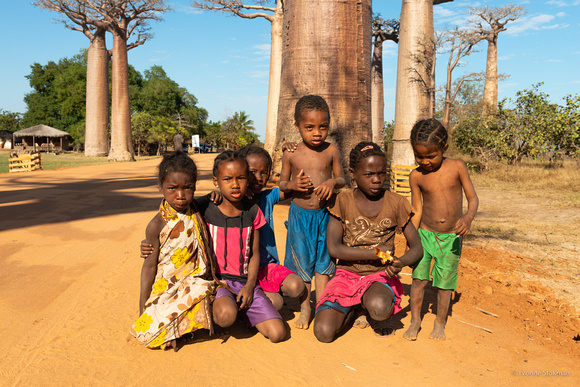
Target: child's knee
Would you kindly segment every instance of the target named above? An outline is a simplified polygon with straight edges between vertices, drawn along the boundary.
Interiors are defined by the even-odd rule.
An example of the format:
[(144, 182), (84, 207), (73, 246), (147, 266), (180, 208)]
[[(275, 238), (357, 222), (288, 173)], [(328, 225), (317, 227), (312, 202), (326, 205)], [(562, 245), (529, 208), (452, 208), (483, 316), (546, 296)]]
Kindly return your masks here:
[(214, 321), (216, 324), (223, 328), (231, 326), (235, 321), (237, 317), (237, 310), (226, 306), (221, 306), (217, 307), (214, 305), (213, 313)]
[(328, 324), (321, 323), (317, 323), (316, 318), (314, 322), (313, 331), (315, 336), (319, 341), (324, 343), (328, 343), (332, 342), (336, 333), (333, 328)]
[(364, 306), (368, 312), (371, 318), (378, 321), (382, 321), (388, 319), (392, 314), (394, 307), (393, 297), (392, 292), (390, 295), (378, 296), (373, 297), (365, 301)]
[(299, 298), (306, 291), (306, 287), (303, 281), (297, 276), (288, 276), (287, 279), (283, 283), (283, 292), (288, 296), (294, 298)]

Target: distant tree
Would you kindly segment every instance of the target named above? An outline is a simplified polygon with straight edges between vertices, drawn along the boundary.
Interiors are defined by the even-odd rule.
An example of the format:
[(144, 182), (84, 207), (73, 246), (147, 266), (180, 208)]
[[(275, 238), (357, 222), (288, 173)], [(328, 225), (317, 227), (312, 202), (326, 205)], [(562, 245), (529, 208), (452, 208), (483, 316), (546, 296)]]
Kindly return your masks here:
[[(284, 0), (275, 0), (275, 7), (271, 7), (264, 5), (273, 1), (262, 0), (248, 1), (244, 2), (237, 0), (204, 0), (200, 1), (194, 1), (193, 5), (197, 8), (215, 11), (230, 13), (239, 17), (248, 19), (263, 18), (271, 23), (271, 28), (270, 32), (271, 36), (270, 61), (269, 85), (265, 141), (264, 147), (269, 153), (273, 152), (275, 146), (277, 122), (278, 108), (280, 93), (281, 72), (282, 60), (282, 31), (284, 11)], [(256, 11), (248, 13), (243, 11)]]
[(565, 102), (565, 106), (559, 107), (552, 135), (552, 139), (556, 145), (557, 150), (561, 153), (576, 158), (580, 157), (580, 95), (569, 95), (564, 98)]
[[(557, 153), (566, 146), (561, 140), (563, 131), (573, 128), (573, 122), (569, 121), (564, 117), (575, 117), (575, 123), (580, 115), (580, 101), (577, 97), (576, 102), (567, 100), (567, 108), (562, 108), (549, 101), (549, 96), (539, 90), (541, 83), (516, 93), (515, 101), (504, 100), (499, 103), (497, 110), (482, 117), (476, 116), (456, 127), (455, 142), (460, 150), (471, 153), (484, 159), (493, 158), (507, 161), (511, 163), (520, 163), (524, 158), (529, 157), (534, 159)], [(578, 148), (578, 132), (576, 128), (576, 133), (569, 137), (575, 139), (576, 144), (568, 149)], [(574, 113), (559, 116), (564, 111)], [(507, 105), (513, 105), (513, 108), (506, 108)]]
[(149, 69), (144, 71), (143, 87), (140, 91), (138, 98), (138, 103), (139, 111), (145, 111), (151, 114), (171, 117), (177, 114), (183, 105), (181, 98), (182, 91), (177, 83), (169, 78), (164, 70), (161, 66), (155, 65)]
[(206, 109), (197, 106), (198, 101), (196, 97), (184, 88), (180, 88), (180, 95), (182, 104), (180, 109), (175, 116), (179, 126), (185, 128), (189, 136), (190, 135), (197, 134), (201, 137), (205, 136), (206, 132), (208, 113)]
[[(484, 109), (483, 114), (494, 111), (498, 102), (498, 95), (497, 42), (499, 33), (507, 30), (506, 24), (517, 19), (527, 12), (524, 6), (518, 6), (511, 4), (501, 8), (484, 6), (480, 8), (468, 7), (468, 14), (472, 15), (477, 17), (472, 22), (475, 29), (488, 44), (486, 67), (486, 78), (484, 90)], [(481, 20), (486, 23), (484, 26)]]
[(479, 81), (484, 79), (483, 73), (475, 73), (463, 74), (454, 85), (452, 74), (456, 67), (461, 66), (461, 60), (467, 56), (474, 52), (473, 48), (482, 38), (477, 34), (472, 31), (455, 27), (454, 29), (443, 32), (443, 48), (449, 55), (447, 65), (443, 116), (442, 123), (448, 130), (449, 128), (451, 109), (453, 103), (460, 89), (464, 82)]
[(86, 113), (85, 156), (103, 156), (107, 154), (108, 146), (109, 99), (108, 72), (109, 53), (106, 47), (105, 35), (106, 29), (101, 25), (90, 25), (90, 19), (95, 16), (88, 6), (86, 1), (76, 0), (37, 0), (31, 4), (40, 8), (63, 14), (68, 19), (55, 19), (71, 30), (82, 32), (90, 41), (87, 60)]
[(24, 100), (27, 106), (27, 110), (22, 119), (22, 125), (26, 127), (41, 124), (48, 125), (68, 132), (72, 137), (75, 144), (80, 145), (84, 140), (86, 85), (86, 76), (87, 58), (86, 52), (70, 58), (63, 58), (57, 63), (50, 61), (44, 66), (38, 63), (31, 64), (31, 73), (25, 77), (29, 80), (32, 91), (25, 96)]
[(21, 129), (21, 122), (22, 118), (20, 113), (16, 112), (11, 112), (0, 108), (0, 130), (4, 130), (8, 131), (13, 132), (17, 131)]
[(245, 111), (240, 111), (228, 118), (222, 123), (221, 134), (220, 138), (222, 143), (228, 148), (238, 148), (247, 145), (258, 143), (258, 137), (254, 131), (253, 120), (251, 120)]
[(131, 141), (131, 117), (129, 97), (128, 66), (127, 52), (128, 48), (128, 40), (134, 31), (138, 33), (137, 39), (133, 46), (144, 44), (151, 35), (147, 33), (147, 22), (151, 20), (162, 20), (161, 14), (168, 11), (170, 7), (165, 5), (165, 0), (128, 0), (106, 1), (106, 8), (99, 8), (97, 4), (93, 4), (90, 0), (86, 0), (93, 10), (103, 17), (106, 22), (107, 30), (113, 34), (113, 69), (112, 73), (111, 146), (108, 157), (110, 161), (128, 161), (133, 160), (133, 147)]
[(373, 54), (371, 64), (371, 106), (372, 128), (372, 141), (381, 145), (384, 141), (384, 129), (385, 125), (384, 116), (384, 97), (383, 74), (383, 42), (389, 40), (398, 43), (399, 29), (399, 21), (394, 19), (385, 20), (379, 15), (374, 16), (372, 25), (373, 47)]

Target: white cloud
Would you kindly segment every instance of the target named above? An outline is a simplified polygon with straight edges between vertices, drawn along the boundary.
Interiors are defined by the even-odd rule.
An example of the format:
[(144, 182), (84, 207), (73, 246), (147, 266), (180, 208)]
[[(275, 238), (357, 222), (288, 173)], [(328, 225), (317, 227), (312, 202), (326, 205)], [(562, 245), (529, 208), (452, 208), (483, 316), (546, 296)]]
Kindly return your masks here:
[(575, 6), (580, 5), (580, 0), (568, 1), (555, 0), (551, 0), (547, 2), (546, 3), (546, 4), (553, 5), (558, 7)]
[(539, 15), (531, 17), (522, 17), (515, 21), (510, 26), (508, 23), (506, 34), (510, 34), (513, 35), (531, 30), (538, 31), (536, 30), (557, 29), (561, 29), (566, 28), (570, 25), (566, 24), (557, 24), (559, 23), (548, 25), (557, 17), (553, 15), (541, 14), (543, 15)]
[(269, 77), (269, 72), (267, 71), (253, 71), (251, 72), (244, 72), (251, 78), (262, 78)]
[(559, 12), (555, 15), (558, 17), (563, 17), (567, 14), (564, 12)]

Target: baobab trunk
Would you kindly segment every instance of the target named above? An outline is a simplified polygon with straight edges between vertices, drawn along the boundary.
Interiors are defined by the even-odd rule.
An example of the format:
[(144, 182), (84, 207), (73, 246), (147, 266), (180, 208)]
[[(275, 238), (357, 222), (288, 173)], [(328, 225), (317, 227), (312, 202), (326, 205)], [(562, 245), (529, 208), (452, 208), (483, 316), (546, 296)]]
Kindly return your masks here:
[(109, 54), (106, 48), (105, 35), (105, 30), (101, 29), (97, 29), (94, 34), (89, 47), (87, 57), (87, 76), (86, 99), (86, 119), (85, 142), (85, 156), (106, 156), (108, 149), (108, 137), (107, 133), (109, 118), (109, 96), (108, 73)]
[[(422, 44), (422, 42), (432, 42), (434, 33), (433, 28), (433, 0), (402, 0), (399, 41), (395, 114), (395, 124), (393, 138), (393, 146), (392, 165), (415, 165), (414, 156), (410, 142), (410, 133), (413, 126), (419, 119), (429, 118), (431, 108), (429, 91), (418, 82), (413, 81), (412, 68), (416, 70), (415, 74), (419, 73), (424, 80), (428, 81), (431, 75), (426, 71), (425, 66), (420, 66), (412, 59), (421, 51), (425, 52), (425, 61), (430, 61), (432, 55), (427, 48), (433, 46)], [(426, 81), (427, 85), (432, 84)]]
[(109, 161), (132, 161), (134, 153), (132, 144), (131, 131), (129, 95), (128, 78), (128, 64), (126, 34), (119, 34), (113, 33), (112, 83), (111, 131), (111, 148), (108, 157)]
[(284, 1), (277, 1), (276, 10), (272, 18), (271, 25), (271, 42), (270, 65), (268, 100), (267, 112), (266, 129), (264, 147), (270, 154), (273, 154), (276, 142), (277, 119), (278, 113), (278, 107), (280, 95), (281, 72), (282, 64), (282, 33), (284, 12), (283, 5)]
[(373, 57), (371, 64), (371, 106), (372, 128), (372, 141), (385, 148), (384, 139), (384, 89), (383, 80), (382, 51), (383, 41), (380, 37), (376, 37), (374, 44)]
[(498, 86), (497, 63), (497, 35), (490, 40), (488, 40), (487, 61), (486, 66), (486, 75), (483, 99), (484, 102), (483, 115), (492, 112), (496, 109), (498, 101)]
[(371, 48), (371, 23), (372, 17), (371, 0), (345, 0), (340, 2), (333, 0), (286, 0), (283, 34), (282, 71), (276, 146), (274, 154), (275, 170), (279, 171), (280, 150), (282, 144), (287, 141), (301, 142), (300, 136), (294, 125), (294, 107), (299, 98), (308, 94), (319, 94), (327, 100), (330, 110), (331, 120), (328, 140), (337, 146), (342, 155), (345, 166), (350, 151), (358, 142), (371, 139), (370, 74)]

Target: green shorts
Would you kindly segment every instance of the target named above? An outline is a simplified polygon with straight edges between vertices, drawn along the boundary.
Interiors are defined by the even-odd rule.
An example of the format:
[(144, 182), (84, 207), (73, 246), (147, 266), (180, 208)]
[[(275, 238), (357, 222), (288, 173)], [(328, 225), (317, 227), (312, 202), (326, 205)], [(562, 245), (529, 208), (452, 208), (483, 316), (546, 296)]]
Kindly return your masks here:
[[(423, 256), (413, 267), (412, 279), (431, 280), (434, 287), (447, 290), (455, 290), (457, 285), (458, 268), (462, 247), (462, 237), (455, 234), (444, 234), (428, 231), (420, 228), (418, 232), (420, 236), (424, 252)], [(430, 263), (434, 260), (432, 268)]]

